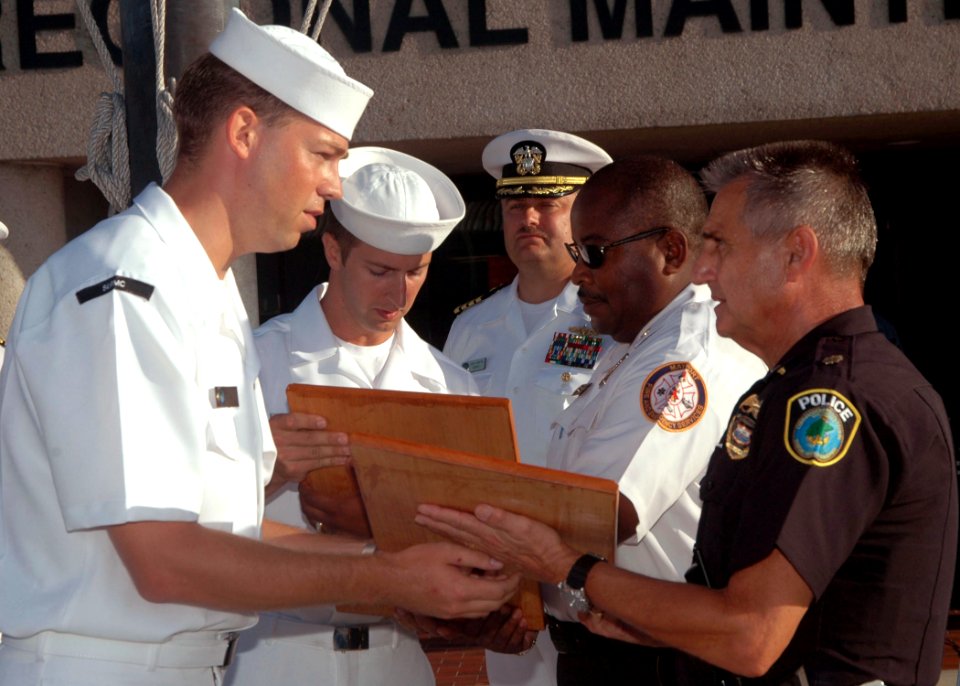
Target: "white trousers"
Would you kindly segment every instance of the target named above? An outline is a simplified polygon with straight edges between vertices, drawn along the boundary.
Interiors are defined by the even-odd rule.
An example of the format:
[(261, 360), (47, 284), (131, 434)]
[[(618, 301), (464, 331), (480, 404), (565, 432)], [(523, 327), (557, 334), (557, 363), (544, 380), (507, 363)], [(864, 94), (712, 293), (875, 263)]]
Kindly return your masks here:
[(220, 668), (151, 668), (144, 665), (126, 664), (101, 660), (38, 654), (34, 652), (17, 650), (5, 645), (0, 645), (0, 684), (14, 686), (220, 686), (222, 681)]
[(363, 650), (339, 651), (333, 649), (332, 626), (301, 624), (302, 632), (296, 631), (297, 623), (278, 619), (270, 615), (263, 615), (256, 626), (241, 633), (235, 658), (226, 675), (226, 686), (402, 686), (434, 686), (435, 681), (432, 668), (415, 635), (391, 622), (384, 622), (370, 627), (370, 647)]
[(557, 682), (556, 672), (557, 654), (548, 630), (539, 632), (536, 645), (523, 655), (504, 654), (486, 651), (486, 668), (490, 686), (556, 686)]

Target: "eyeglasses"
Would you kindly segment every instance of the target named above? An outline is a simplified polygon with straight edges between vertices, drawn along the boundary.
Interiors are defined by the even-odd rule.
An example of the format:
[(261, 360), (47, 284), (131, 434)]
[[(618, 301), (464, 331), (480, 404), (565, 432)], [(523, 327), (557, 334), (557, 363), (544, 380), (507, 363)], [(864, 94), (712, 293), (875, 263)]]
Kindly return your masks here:
[(605, 254), (608, 249), (643, 239), (670, 231), (671, 227), (666, 226), (649, 229), (605, 245), (598, 245), (594, 244), (582, 245), (575, 243), (568, 243), (564, 244), (570, 256), (575, 263), (582, 260), (589, 269), (598, 269), (604, 264)]

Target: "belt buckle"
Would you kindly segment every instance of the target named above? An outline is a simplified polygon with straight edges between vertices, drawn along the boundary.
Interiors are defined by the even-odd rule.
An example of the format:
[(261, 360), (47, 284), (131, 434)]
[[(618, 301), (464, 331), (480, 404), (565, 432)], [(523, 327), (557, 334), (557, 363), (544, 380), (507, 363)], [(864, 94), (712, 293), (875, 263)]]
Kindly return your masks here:
[(221, 667), (226, 669), (233, 662), (236, 651), (239, 636), (239, 632), (229, 632), (223, 636), (227, 641), (227, 645)]
[(338, 651), (346, 651), (365, 650), (369, 649), (369, 630), (368, 626), (342, 626), (334, 628), (333, 641), (334, 649)]

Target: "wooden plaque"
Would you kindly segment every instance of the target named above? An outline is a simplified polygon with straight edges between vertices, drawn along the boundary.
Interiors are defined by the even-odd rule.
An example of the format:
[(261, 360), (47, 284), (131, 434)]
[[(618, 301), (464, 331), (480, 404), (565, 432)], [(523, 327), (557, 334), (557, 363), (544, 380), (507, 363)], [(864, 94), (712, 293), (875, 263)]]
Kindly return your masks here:
[[(509, 399), (473, 396), (292, 384), (286, 389), (290, 411), (318, 415), (327, 418), (329, 430), (351, 433), (361, 433), (479, 454), (516, 462), (518, 458), (517, 442)], [(313, 489), (326, 493), (355, 493), (357, 488), (353, 472), (349, 467), (336, 466), (313, 470), (305, 480)]]
[[(481, 503), (487, 503), (540, 520), (558, 530), (565, 541), (579, 551), (600, 554), (613, 562), (616, 548), (618, 495), (617, 483), (608, 480), (495, 459), (489, 457), (367, 435), (351, 435), (352, 462), (373, 534), (378, 546), (387, 551), (401, 550), (414, 544), (443, 539), (414, 523), (417, 504), (431, 503), (469, 511)], [(536, 583), (526, 579), (517, 602), (522, 607), (529, 627), (543, 629), (542, 605)]]
[[(483, 454), (516, 463), (519, 454), (509, 399), (432, 393), (365, 389), (298, 384), (290, 384), (287, 389), (288, 404), (291, 411), (324, 416), (331, 430), (345, 432), (351, 435), (362, 433), (432, 445), (454, 450)], [(304, 480), (309, 488), (332, 496), (359, 497), (359, 490), (354, 471), (350, 466), (332, 466), (311, 471)], [(543, 622), (538, 584), (525, 581), (520, 595), (523, 605), (534, 608), (527, 614)], [(337, 606), (341, 611), (377, 615), (390, 615), (392, 608), (348, 604)]]
[(330, 430), (365, 434), (425, 444), (514, 461), (518, 460), (517, 442), (509, 399), (473, 396), (291, 384), (287, 389), (288, 403), (291, 411), (325, 416)]

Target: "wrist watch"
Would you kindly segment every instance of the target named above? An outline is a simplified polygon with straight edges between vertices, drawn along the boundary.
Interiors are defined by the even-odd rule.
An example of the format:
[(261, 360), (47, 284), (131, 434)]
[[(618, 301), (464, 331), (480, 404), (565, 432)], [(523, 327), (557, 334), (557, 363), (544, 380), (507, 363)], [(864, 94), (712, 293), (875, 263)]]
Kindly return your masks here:
[(580, 556), (570, 570), (565, 580), (557, 584), (558, 589), (566, 596), (569, 606), (576, 614), (589, 612), (592, 608), (584, 588), (589, 572), (598, 563), (606, 559), (602, 557), (590, 553)]

